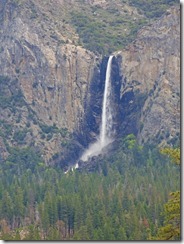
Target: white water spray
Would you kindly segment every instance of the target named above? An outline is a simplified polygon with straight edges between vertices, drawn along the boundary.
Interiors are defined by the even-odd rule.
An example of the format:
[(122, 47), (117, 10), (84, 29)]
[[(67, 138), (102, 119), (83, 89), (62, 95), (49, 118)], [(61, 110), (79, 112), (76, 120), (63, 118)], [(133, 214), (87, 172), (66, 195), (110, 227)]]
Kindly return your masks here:
[(100, 140), (102, 147), (106, 146), (108, 142), (111, 138), (112, 124), (112, 112), (110, 104), (111, 100), (111, 68), (112, 60), (113, 56), (110, 56), (108, 62), (107, 66), (106, 75), (105, 85), (103, 102), (102, 115), (102, 120), (100, 136)]
[(96, 142), (90, 145), (88, 149), (84, 152), (80, 160), (87, 161), (90, 157), (99, 155), (102, 151), (103, 148), (113, 141), (113, 116), (113, 112), (111, 108), (111, 82), (111, 72), (112, 60), (113, 56), (110, 56), (108, 62), (106, 72), (106, 76), (104, 93), (103, 100), (102, 115), (102, 119), (100, 131), (100, 135)]

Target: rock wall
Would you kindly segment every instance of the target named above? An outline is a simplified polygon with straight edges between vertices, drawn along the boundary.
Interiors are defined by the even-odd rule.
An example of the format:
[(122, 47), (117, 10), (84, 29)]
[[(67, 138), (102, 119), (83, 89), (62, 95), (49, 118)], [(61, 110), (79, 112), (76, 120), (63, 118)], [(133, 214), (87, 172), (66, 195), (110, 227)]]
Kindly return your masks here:
[(125, 50), (115, 53), (120, 67), (120, 75), (122, 80), (121, 91), (121, 113), (122, 117), (121, 132), (123, 134), (133, 133), (137, 135), (139, 140), (141, 143), (150, 142), (155, 142), (165, 146), (167, 144), (174, 145), (179, 137), (180, 125), (180, 11), (179, 7), (172, 7), (166, 14), (157, 21), (150, 25), (145, 27), (140, 30), (135, 41), (128, 46)]
[[(29, 136), (25, 137), (24, 143), (28, 145), (33, 145), (41, 149), (44, 159), (48, 162), (54, 154), (63, 149), (61, 143), (63, 138), (60, 134), (55, 133), (46, 140), (43, 136), (40, 126), (42, 124), (60, 129), (65, 128), (71, 133), (75, 131), (79, 131), (84, 117), (84, 108), (88, 91), (90, 88), (90, 83), (94, 75), (95, 68), (99, 62), (94, 54), (80, 46), (77, 46), (72, 43), (76, 34), (73, 32), (72, 40), (67, 39), (73, 30), (68, 29), (67, 36), (63, 29), (69, 28), (66, 26), (59, 29), (60, 24), (58, 19), (57, 25), (53, 25), (54, 19), (50, 22), (39, 21), (39, 19), (35, 20), (33, 14), (39, 13), (43, 19), (44, 14), (39, 6), (34, 4), (29, 1), (26, 4), (18, 6), (18, 1), (3, 1), (0, 6), (1, 20), (0, 50), (1, 54), (0, 63), (0, 77), (8, 77), (7, 83), (1, 88), (6, 90), (7, 95), (12, 95), (10, 90), (13, 80), (16, 80), (17, 86), (21, 93), (25, 102), (20, 108), (16, 106), (14, 115), (11, 111), (10, 107), (0, 108), (1, 120), (12, 125), (11, 134), (7, 142), (12, 146), (21, 146), (14, 139), (14, 134), (25, 129), (29, 122), (29, 129), (32, 134), (32, 140)], [(19, 116), (19, 121), (13, 125), (11, 124)], [(27, 12), (28, 18), (24, 17)], [(33, 23), (30, 22), (33, 18)]]

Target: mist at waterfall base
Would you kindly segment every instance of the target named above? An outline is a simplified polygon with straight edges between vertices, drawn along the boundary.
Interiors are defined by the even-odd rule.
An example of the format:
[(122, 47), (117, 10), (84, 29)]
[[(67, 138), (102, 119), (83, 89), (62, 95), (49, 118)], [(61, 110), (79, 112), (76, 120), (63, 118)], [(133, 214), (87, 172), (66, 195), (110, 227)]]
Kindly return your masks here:
[(90, 157), (96, 156), (102, 153), (103, 153), (103, 149), (113, 141), (114, 130), (113, 129), (113, 111), (111, 107), (111, 99), (112, 95), (111, 82), (111, 69), (113, 56), (110, 56), (108, 60), (106, 72), (105, 86), (103, 98), (102, 116), (102, 120), (100, 130), (100, 134), (97, 139), (96, 142), (90, 145), (89, 146), (83, 154), (80, 159), (83, 161), (87, 161)]
[[(84, 152), (80, 158), (79, 161), (87, 162), (85, 161), (87, 161), (94, 156), (97, 156), (104, 153), (107, 146), (114, 141), (114, 137), (115, 131), (113, 128), (113, 114), (112, 103), (112, 99), (113, 93), (112, 95), (111, 80), (111, 69), (113, 56), (110, 56), (108, 60), (106, 71), (105, 85), (103, 97), (102, 114), (102, 118), (100, 128), (100, 133), (95, 142), (89, 145), (89, 146)], [(72, 170), (79, 168), (79, 166), (78, 161), (76, 164), (68, 168), (65, 172), (66, 175), (70, 170), (74, 171)]]
[(102, 153), (104, 148), (112, 142), (114, 140), (111, 138), (106, 138), (106, 140), (104, 144), (102, 144), (100, 139), (97, 139), (97, 141), (89, 146), (87, 150), (85, 151), (81, 157), (81, 160), (85, 162), (86, 161), (90, 158), (94, 156), (97, 156)]

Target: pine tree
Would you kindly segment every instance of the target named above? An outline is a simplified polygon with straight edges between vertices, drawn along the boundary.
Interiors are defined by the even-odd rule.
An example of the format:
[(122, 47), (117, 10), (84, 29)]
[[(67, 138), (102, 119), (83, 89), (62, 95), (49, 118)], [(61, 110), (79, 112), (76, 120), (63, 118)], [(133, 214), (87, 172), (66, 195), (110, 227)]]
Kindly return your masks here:
[(24, 216), (25, 208), (24, 204), (23, 191), (21, 188), (22, 187), (17, 187), (14, 198), (14, 202), (16, 211), (15, 212), (15, 216), (17, 217), (18, 225), (20, 225)]
[(13, 202), (8, 192), (6, 192), (5, 191), (4, 196), (1, 203), (1, 218), (5, 218), (9, 223), (11, 223), (13, 216), (13, 208), (14, 210)]
[[(152, 239), (163, 240), (180, 240), (180, 220), (181, 222), (180, 215), (180, 191), (178, 191), (170, 193), (170, 198), (168, 202), (164, 205), (164, 218), (165, 216), (164, 226), (163, 226), (159, 228), (157, 236)], [(166, 148), (161, 150), (162, 153), (168, 155), (171, 159), (172, 161), (178, 165), (180, 165), (180, 151), (178, 148), (174, 149), (170, 148)]]
[(180, 240), (180, 192), (178, 191), (170, 194), (170, 200), (165, 204), (164, 209), (164, 215), (165, 217), (164, 226), (159, 229), (157, 238), (159, 239), (157, 240)]

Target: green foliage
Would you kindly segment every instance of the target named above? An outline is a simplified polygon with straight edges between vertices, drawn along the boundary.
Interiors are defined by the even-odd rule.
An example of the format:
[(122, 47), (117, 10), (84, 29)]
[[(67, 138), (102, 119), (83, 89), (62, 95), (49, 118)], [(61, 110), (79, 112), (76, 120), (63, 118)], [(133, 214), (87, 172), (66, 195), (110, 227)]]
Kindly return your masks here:
[(136, 143), (136, 139), (135, 135), (131, 134), (127, 135), (129, 136), (126, 136), (124, 140), (123, 141), (123, 142), (128, 149), (130, 149), (134, 148), (134, 147)]
[[(83, 3), (84, 7), (81, 12), (77, 10), (71, 11), (69, 19), (71, 23), (75, 28), (80, 37), (79, 44), (81, 44), (86, 48), (94, 52), (99, 53), (103, 55), (108, 55), (113, 52), (122, 49), (135, 39), (138, 30), (143, 26), (150, 22), (150, 19), (154, 19), (158, 18), (171, 6), (179, 2), (176, 0), (142, 0), (138, 1), (134, 0), (128, 0), (126, 1), (122, 0), (122, 4), (118, 7), (113, 5), (113, 3), (108, 5), (106, 9), (95, 6), (88, 8), (87, 4)], [(136, 7), (141, 16), (135, 17), (129, 13), (124, 13), (126, 12), (122, 5), (125, 3), (131, 6)], [(122, 8), (123, 11), (119, 10)]]
[(14, 133), (13, 139), (20, 144), (23, 144), (24, 142), (24, 140), (28, 132), (28, 131), (26, 128), (22, 130), (19, 130), (15, 132)]
[(24, 97), (19, 87), (18, 89), (17, 83), (18, 85), (17, 80), (11, 80), (9, 77), (0, 75), (0, 107), (4, 109), (7, 108), (11, 109), (12, 112), (15, 112), (17, 106), (20, 107), (24, 106), (25, 104)]
[(68, 139), (70, 134), (69, 133), (67, 128), (61, 128), (59, 129), (56, 125), (50, 126), (44, 124), (40, 124), (40, 127), (42, 131), (40, 132), (41, 138), (41, 139), (45, 139), (45, 137), (47, 141), (50, 141), (53, 137), (54, 134), (59, 134), (61, 135), (63, 139), (61, 143), (62, 146), (65, 147), (69, 144)]
[(164, 226), (160, 228), (158, 232), (158, 237), (157, 235), (156, 239), (161, 240), (180, 240), (180, 220), (181, 222), (180, 215), (180, 193), (178, 190), (177, 192), (173, 192), (170, 194), (170, 198), (168, 202), (164, 205), (164, 218), (165, 216)]
[(21, 148), (10, 148), (10, 154), (7, 159), (3, 165), (4, 170), (10, 170), (11, 173), (16, 174), (16, 173), (21, 174), (25, 170), (30, 169), (33, 173), (35, 170), (37, 165), (42, 161), (41, 158), (37, 152), (32, 148), (26, 147), (26, 148), (19, 149)]
[[(66, 174), (59, 168), (45, 166), (32, 148), (18, 149), (11, 149), (10, 154), (7, 161), (1, 163), (0, 168), (0, 217), (1, 239), (10, 240), (20, 239), (20, 231), (26, 233), (24, 240), (138, 240), (145, 240), (156, 234), (157, 227), (162, 225), (163, 220), (161, 216), (163, 210), (163, 205), (168, 199), (168, 195), (169, 191), (175, 191), (179, 185), (179, 173), (171, 162), (166, 164), (163, 160), (169, 160), (158, 152), (160, 151), (150, 146), (140, 149), (133, 135), (129, 135), (119, 146), (114, 154), (110, 157), (106, 158), (98, 163), (98, 172), (85, 173), (87, 172), (70, 171)], [(134, 147), (128, 148), (134, 140)], [(169, 211), (173, 213), (171, 204), (169, 206)], [(126, 149), (124, 142), (128, 142)], [(138, 152), (142, 153), (141, 158)]]
[[(164, 205), (164, 209), (163, 213), (164, 217), (164, 225), (159, 228), (158, 230), (158, 234), (154, 237), (151, 239), (156, 240), (180, 240), (181, 236), (180, 235), (180, 224), (181, 220), (180, 215), (180, 191), (175, 191), (177, 192), (171, 192), (169, 201)], [(178, 148), (173, 149), (171, 148), (165, 148), (161, 150), (162, 153), (168, 155), (171, 159), (172, 161), (178, 165), (180, 165), (180, 149)]]
[[(89, 16), (84, 13), (72, 12), (71, 15), (72, 20), (72, 24), (75, 26), (84, 46), (91, 51), (99, 53), (104, 55), (112, 53), (114, 51), (121, 49), (127, 45), (128, 43), (132, 41), (137, 31), (146, 21), (144, 20), (140, 20), (133, 24), (123, 17), (119, 16), (115, 18), (113, 14), (110, 19), (110, 16), (106, 15), (101, 19), (96, 18), (93, 16)], [(124, 30), (126, 27), (131, 29), (130, 33), (125, 35)], [(99, 15), (103, 13), (99, 13)], [(124, 26), (124, 28), (121, 27)]]
[(67, 128), (63, 128), (59, 129), (56, 125), (50, 126), (44, 124), (40, 124), (40, 127), (43, 133), (48, 134), (52, 134), (57, 133), (55, 134), (59, 133), (63, 136), (61, 137), (66, 137), (68, 135), (68, 131)]
[(142, 13), (148, 18), (157, 18), (164, 14), (165, 11), (171, 6), (175, 4), (179, 4), (180, 3), (176, 0), (153, 0), (155, 1), (149, 0), (138, 0), (140, 1), (133, 0), (129, 0), (129, 3), (137, 8)]
[(2, 213), (1, 217), (4, 218), (5, 218), (9, 221), (7, 222), (11, 221), (12, 221), (13, 206), (14, 208), (13, 202), (8, 192), (5, 192), (3, 196), (3, 198), (1, 204), (1, 209)]
[(172, 149), (174, 148), (163, 148), (162, 150), (161, 148), (161, 153), (166, 155), (170, 157), (168, 158), (171, 158), (172, 162), (173, 162), (178, 165), (180, 165), (180, 149), (178, 148)]
[(12, 134), (12, 125), (7, 123), (5, 122), (7, 121), (1, 120), (0, 121), (0, 127), (2, 128), (1, 133), (1, 135), (3, 138), (8, 137)]

